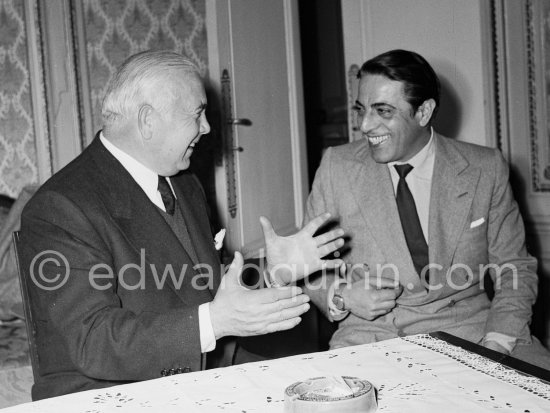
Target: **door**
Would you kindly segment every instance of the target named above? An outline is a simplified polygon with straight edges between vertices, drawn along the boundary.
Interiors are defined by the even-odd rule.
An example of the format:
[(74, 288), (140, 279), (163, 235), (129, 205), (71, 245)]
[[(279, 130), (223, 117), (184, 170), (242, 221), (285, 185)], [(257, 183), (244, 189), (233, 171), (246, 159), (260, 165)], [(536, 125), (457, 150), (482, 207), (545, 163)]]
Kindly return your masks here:
[(217, 172), (216, 181), (219, 215), (223, 224), (228, 230), (224, 246), (231, 251), (239, 249), (247, 256), (257, 256), (263, 245), (263, 238), (258, 219), (260, 215), (268, 216), (279, 234), (293, 233), (301, 224), (307, 186), (299, 46), (296, 2), (289, 0), (227, 0), (229, 1), (207, 1), (210, 81), (221, 102), (221, 117), (223, 160)]

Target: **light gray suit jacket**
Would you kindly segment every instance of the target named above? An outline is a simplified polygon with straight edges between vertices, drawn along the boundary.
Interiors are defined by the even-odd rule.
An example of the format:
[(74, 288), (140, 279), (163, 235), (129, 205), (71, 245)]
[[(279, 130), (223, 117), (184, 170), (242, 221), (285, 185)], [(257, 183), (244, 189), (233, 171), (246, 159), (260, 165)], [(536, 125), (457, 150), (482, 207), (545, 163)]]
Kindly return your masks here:
[[(367, 141), (363, 139), (343, 146), (328, 149), (317, 172), (307, 206), (306, 221), (325, 211), (332, 213), (350, 237), (350, 252), (344, 257), (348, 264), (367, 263), (372, 275), (391, 265), (395, 266), (404, 291), (391, 312), (370, 322), (351, 314), (341, 322), (331, 341), (331, 348), (376, 341), (406, 335), (436, 331), (445, 331), (474, 342), (479, 342), (487, 332), (497, 332), (518, 338), (518, 343), (530, 343), (529, 325), (537, 292), (536, 260), (527, 253), (522, 219), (508, 183), (508, 166), (498, 150), (456, 141), (434, 134), (435, 160), (429, 210), (429, 233), (430, 283), (432, 287), (428, 292), (415, 270), (402, 230), (391, 179), (387, 165), (376, 163), (371, 157)], [(490, 301), (483, 287), (483, 267), (494, 263), (501, 268), (489, 272), (497, 281), (494, 299)], [(314, 302), (325, 312), (327, 307), (327, 289), (306, 289)], [(386, 269), (384, 275), (392, 274), (392, 270)]]

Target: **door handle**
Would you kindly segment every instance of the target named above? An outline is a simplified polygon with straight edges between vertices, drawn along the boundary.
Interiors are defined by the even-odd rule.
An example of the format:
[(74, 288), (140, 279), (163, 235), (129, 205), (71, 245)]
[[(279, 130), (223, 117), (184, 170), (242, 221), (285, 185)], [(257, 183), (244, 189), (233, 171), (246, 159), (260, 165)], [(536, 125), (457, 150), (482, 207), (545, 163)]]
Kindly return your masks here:
[(236, 118), (234, 119), (228, 119), (227, 123), (231, 125), (250, 126), (252, 125), (252, 121), (250, 119), (244, 118)]

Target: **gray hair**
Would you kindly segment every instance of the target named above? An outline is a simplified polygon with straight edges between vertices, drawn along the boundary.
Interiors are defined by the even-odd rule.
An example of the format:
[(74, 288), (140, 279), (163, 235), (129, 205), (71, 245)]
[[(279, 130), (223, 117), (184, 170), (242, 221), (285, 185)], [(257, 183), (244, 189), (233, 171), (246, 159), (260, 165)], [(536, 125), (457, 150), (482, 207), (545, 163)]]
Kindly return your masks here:
[(109, 125), (121, 119), (126, 118), (144, 103), (154, 104), (150, 99), (155, 99), (163, 103), (156, 102), (160, 106), (169, 106), (175, 98), (170, 80), (177, 73), (186, 72), (200, 76), (199, 69), (193, 62), (182, 55), (171, 51), (161, 50), (159, 51), (145, 51), (129, 57), (118, 69), (109, 80), (105, 95), (103, 99), (101, 112), (104, 125)]

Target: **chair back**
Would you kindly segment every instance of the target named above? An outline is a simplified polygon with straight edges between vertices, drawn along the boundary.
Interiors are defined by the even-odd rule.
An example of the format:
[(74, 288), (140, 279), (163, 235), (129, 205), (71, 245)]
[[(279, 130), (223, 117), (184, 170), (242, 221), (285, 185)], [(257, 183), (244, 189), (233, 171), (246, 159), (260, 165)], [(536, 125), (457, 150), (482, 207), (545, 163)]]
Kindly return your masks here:
[(39, 376), (39, 361), (36, 340), (36, 328), (31, 308), (32, 304), (30, 298), (28, 285), (30, 281), (27, 269), (22, 267), (20, 257), (20, 243), (19, 230), (12, 233), (17, 267), (20, 284), (25, 319), (32, 370), (35, 383), (36, 383)]

